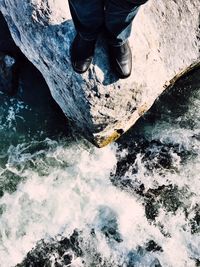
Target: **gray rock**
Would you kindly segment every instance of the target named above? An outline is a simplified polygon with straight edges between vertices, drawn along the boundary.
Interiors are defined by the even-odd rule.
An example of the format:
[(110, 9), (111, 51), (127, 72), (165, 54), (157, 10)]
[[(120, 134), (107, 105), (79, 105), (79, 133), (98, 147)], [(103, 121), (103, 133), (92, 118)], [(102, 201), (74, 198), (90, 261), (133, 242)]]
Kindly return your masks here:
[(73, 72), (70, 61), (70, 46), (75, 34), (69, 11), (67, 1), (59, 0), (0, 0), (0, 8), (7, 21), (13, 37), (16, 43), (29, 60), (40, 70), (47, 82), (54, 98), (68, 118), (74, 122), (88, 140), (101, 147), (116, 139), (133, 125), (142, 114), (150, 108), (155, 100), (166, 88), (172, 84), (182, 75), (199, 64), (200, 59), (199, 46), (199, 14), (200, 4), (199, 0), (160, 1), (150, 0), (146, 5), (141, 7), (140, 11), (133, 24), (133, 29), (130, 41), (132, 47), (134, 64), (132, 76), (125, 80), (118, 80), (115, 75), (111, 72), (107, 56), (107, 50), (104, 41), (99, 41), (94, 62), (90, 70), (85, 75), (80, 75)]

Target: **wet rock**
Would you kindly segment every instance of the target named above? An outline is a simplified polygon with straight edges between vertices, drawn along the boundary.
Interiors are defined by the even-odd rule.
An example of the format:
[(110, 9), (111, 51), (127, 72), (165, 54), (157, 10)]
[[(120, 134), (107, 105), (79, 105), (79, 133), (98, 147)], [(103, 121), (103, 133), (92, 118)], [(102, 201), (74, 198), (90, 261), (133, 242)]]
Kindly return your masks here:
[(194, 215), (192, 219), (190, 219), (191, 228), (191, 232), (192, 234), (196, 234), (200, 233), (200, 207), (197, 203), (194, 209)]
[(158, 245), (155, 241), (151, 240), (146, 244), (146, 250), (149, 251), (161, 251), (162, 252), (163, 251), (161, 246)]
[[(39, 241), (35, 247), (29, 252), (23, 262), (15, 266), (18, 267), (46, 267), (55, 266), (59, 267), (72, 266), (76, 266), (77, 260), (79, 257), (79, 261), (83, 264), (80, 266), (89, 267), (95, 266), (102, 267), (122, 267), (126, 266), (128, 267), (132, 267), (139, 263), (143, 266), (159, 267), (162, 265), (155, 265), (159, 263), (158, 258), (155, 258), (154, 252), (159, 253), (163, 252), (162, 248), (153, 240), (148, 241), (147, 243), (137, 247), (133, 250), (129, 251), (127, 254), (122, 256), (121, 262), (116, 262), (117, 259), (107, 258), (99, 252), (98, 248), (99, 244), (97, 241), (94, 230), (93, 228), (90, 236), (84, 237), (82, 236), (82, 232), (75, 230), (73, 234), (68, 238), (61, 236), (56, 238), (52, 238), (47, 241), (43, 240)], [(113, 244), (113, 232), (108, 235), (107, 240), (108, 244)], [(113, 225), (113, 221), (111, 221), (111, 229)], [(108, 225), (108, 221), (104, 223)], [(99, 229), (102, 231), (105, 229)], [(144, 264), (148, 262), (148, 264)]]
[(56, 267), (66, 266), (66, 264), (70, 265), (75, 257), (80, 257), (82, 254), (81, 248), (80, 248), (78, 239), (80, 238), (78, 232), (74, 230), (74, 233), (68, 238), (61, 237), (61, 240), (54, 239), (52, 238), (51, 240), (47, 241), (43, 240), (39, 241), (35, 247), (29, 252), (23, 262), (15, 266), (18, 267), (39, 267), (58, 266)]
[(155, 100), (168, 86), (172, 84), (184, 73), (199, 64), (199, 0), (162, 1), (150, 0), (148, 4), (142, 7), (133, 25), (134, 30), (130, 40), (133, 52), (133, 74), (128, 80), (119, 80), (111, 71), (108, 60), (106, 44), (100, 41), (97, 46), (96, 56), (90, 71), (81, 76), (73, 72), (70, 61), (70, 48), (75, 32), (66, 1), (53, 1), (49, 0), (25, 1), (21, 2), (17, 0), (0, 0), (0, 9), (6, 18), (15, 41), (23, 52), (41, 72), (46, 80), (53, 96), (64, 112), (76, 125), (82, 132), (87, 139), (101, 147), (116, 139), (130, 128), (152, 105)]
[(69, 265), (72, 261), (73, 258), (71, 254), (68, 253), (64, 255), (63, 258), (64, 264)]

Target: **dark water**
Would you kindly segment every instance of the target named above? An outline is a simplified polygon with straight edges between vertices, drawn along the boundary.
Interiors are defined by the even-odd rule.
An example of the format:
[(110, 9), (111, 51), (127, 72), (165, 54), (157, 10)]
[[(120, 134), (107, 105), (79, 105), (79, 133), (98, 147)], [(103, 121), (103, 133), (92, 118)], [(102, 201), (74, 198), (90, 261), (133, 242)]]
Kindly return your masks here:
[(199, 208), (200, 176), (200, 146), (200, 70), (194, 71), (179, 81), (176, 86), (163, 94), (150, 111), (127, 133), (116, 143), (102, 149), (95, 148), (80, 137), (67, 120), (51, 97), (48, 89), (40, 74), (27, 61), (21, 71), (19, 92), (13, 98), (0, 92), (0, 241), (0, 267), (17, 266), (104, 266), (169, 267), (200, 266), (200, 212)]

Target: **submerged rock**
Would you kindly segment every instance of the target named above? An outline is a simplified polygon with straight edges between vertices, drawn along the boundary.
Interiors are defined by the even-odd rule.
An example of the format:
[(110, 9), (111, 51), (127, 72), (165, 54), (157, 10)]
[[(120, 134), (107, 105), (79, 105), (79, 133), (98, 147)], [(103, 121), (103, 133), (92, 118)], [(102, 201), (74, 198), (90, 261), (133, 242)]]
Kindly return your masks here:
[(130, 42), (132, 47), (134, 64), (132, 76), (125, 80), (119, 80), (111, 71), (108, 60), (107, 48), (103, 40), (98, 41), (95, 59), (89, 71), (85, 75), (80, 75), (73, 72), (70, 61), (70, 48), (75, 32), (71, 19), (67, 1), (37, 0), (26, 0), (22, 1), (14, 0), (0, 0), (0, 8), (7, 21), (13, 37), (16, 43), (27, 57), (42, 73), (49, 87), (54, 98), (68, 118), (72, 120), (81, 131), (85, 137), (99, 147), (104, 146), (117, 138), (131, 127), (141, 115), (151, 107), (155, 100), (166, 88), (172, 84), (183, 74), (198, 64), (200, 59), (199, 48), (199, 0), (162, 1), (150, 0), (148, 4), (142, 7), (133, 24), (133, 30)]

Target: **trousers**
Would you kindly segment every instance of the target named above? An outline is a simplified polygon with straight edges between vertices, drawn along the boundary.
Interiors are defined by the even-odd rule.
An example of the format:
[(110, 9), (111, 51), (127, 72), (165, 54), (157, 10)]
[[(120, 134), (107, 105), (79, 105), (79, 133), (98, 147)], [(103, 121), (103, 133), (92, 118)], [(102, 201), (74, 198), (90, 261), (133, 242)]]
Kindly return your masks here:
[(132, 22), (136, 15), (140, 6), (149, 0), (69, 0), (69, 5), (72, 17), (76, 30), (80, 35), (84, 39), (89, 41), (96, 40), (100, 32), (104, 31), (109, 43), (114, 46), (120, 46), (124, 44), (131, 34)]

